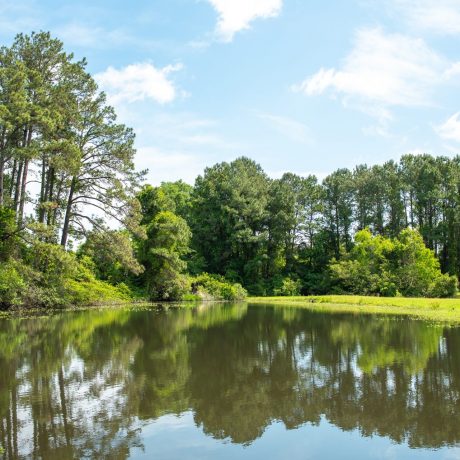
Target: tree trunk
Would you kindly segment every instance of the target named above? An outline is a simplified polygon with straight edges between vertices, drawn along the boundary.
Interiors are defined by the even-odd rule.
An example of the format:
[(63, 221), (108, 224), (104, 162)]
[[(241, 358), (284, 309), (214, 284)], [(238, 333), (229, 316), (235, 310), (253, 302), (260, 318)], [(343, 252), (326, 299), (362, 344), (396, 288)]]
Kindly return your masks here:
[(15, 181), (17, 164), (17, 160), (15, 159), (14, 158), (13, 165), (13, 169), (12, 169), (10, 185), (9, 192), (9, 196), (10, 200), (13, 200), (13, 194)]
[(23, 165), (23, 161), (21, 161), (19, 165), (19, 167), (17, 171), (15, 188), (14, 201), (14, 211), (17, 212), (19, 203), (19, 198), (21, 181)]
[[(50, 168), (49, 173), (48, 197), (46, 201), (51, 202), (53, 202), (54, 185), (55, 181), (55, 173), (54, 168)], [(53, 214), (52, 209), (48, 209), (47, 214), (47, 226), (51, 225), (52, 221)]]
[[(21, 228), (23, 223), (24, 209), (25, 205), (28, 168), (30, 159), (27, 157), (24, 161), (22, 176), (21, 191), (20, 196), (18, 216), (18, 227)], [(26, 129), (24, 133), (24, 146), (28, 148), (31, 144), (32, 139), (33, 129), (30, 124)]]
[(61, 246), (65, 247), (67, 243), (68, 235), (69, 231), (72, 208), (73, 195), (75, 190), (76, 183), (76, 179), (75, 175), (72, 179), (68, 197), (65, 217), (63, 227), (61, 241)]
[(25, 159), (24, 162), (22, 177), (20, 197), (19, 205), (18, 218), (18, 227), (21, 228), (23, 223), (24, 208), (25, 204), (26, 194), (26, 187), (28, 171), (29, 159)]
[(46, 161), (45, 156), (44, 154), (42, 160), (41, 183), (40, 193), (39, 210), (39, 221), (40, 223), (44, 223), (45, 215), (45, 210), (43, 206), (43, 204), (46, 200), (46, 189), (47, 185), (46, 174)]
[(4, 205), (4, 170), (5, 162), (3, 158), (3, 155), (0, 155), (0, 207)]

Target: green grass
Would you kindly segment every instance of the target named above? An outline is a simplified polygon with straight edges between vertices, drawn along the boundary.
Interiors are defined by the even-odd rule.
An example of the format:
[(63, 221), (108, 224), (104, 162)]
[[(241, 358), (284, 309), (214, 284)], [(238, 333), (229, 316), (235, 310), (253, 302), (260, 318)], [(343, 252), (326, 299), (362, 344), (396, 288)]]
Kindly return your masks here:
[(345, 295), (323, 295), (325, 296), (289, 297), (248, 297), (247, 302), (254, 304), (266, 304), (284, 306), (292, 306), (311, 309), (316, 311), (379, 314), (404, 315), (408, 315), (424, 319), (443, 322), (460, 323), (460, 299), (409, 298), (397, 297), (390, 298), (386, 297), (357, 296)]

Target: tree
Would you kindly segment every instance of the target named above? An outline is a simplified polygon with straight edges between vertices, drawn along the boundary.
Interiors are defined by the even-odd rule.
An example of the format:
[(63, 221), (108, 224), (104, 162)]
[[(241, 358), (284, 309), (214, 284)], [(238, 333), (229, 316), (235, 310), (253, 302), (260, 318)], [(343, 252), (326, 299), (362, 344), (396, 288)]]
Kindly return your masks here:
[(457, 287), (457, 278), (441, 274), (439, 262), (432, 250), (426, 247), (420, 234), (416, 230), (408, 229), (403, 230), (398, 238), (392, 239), (386, 238), (380, 235), (374, 237), (367, 228), (358, 232), (355, 237), (355, 244), (350, 252), (343, 254), (341, 261), (333, 260), (330, 266), (332, 275), (339, 288), (347, 292), (358, 294), (375, 294), (387, 296), (401, 295), (408, 296), (423, 296), (446, 297), (455, 295)]
[(329, 233), (335, 249), (336, 258), (340, 256), (340, 244), (344, 244), (347, 250), (350, 249), (352, 240), (351, 236), (353, 217), (353, 194), (352, 173), (347, 169), (340, 169), (325, 178), (323, 182), (324, 194), (324, 211), (325, 225)]
[(187, 281), (184, 275), (186, 264), (183, 259), (189, 250), (189, 243), (191, 236), (189, 228), (185, 220), (169, 211), (160, 211), (147, 226), (146, 231), (147, 237), (140, 249), (140, 259), (146, 268), (143, 278), (149, 297), (153, 300), (179, 300), (187, 289)]
[(79, 256), (86, 256), (90, 257), (94, 264), (98, 278), (115, 283), (127, 281), (130, 274), (136, 275), (140, 275), (144, 269), (137, 259), (134, 250), (133, 243), (129, 234), (127, 231), (114, 230), (110, 231), (94, 231), (89, 233), (84, 244), (79, 248), (78, 252)]
[(97, 92), (97, 87), (92, 79), (88, 79), (79, 99), (80, 115), (75, 127), (75, 141), (79, 154), (70, 175), (61, 239), (61, 245), (65, 246), (71, 230), (85, 233), (87, 229), (86, 222), (97, 229), (103, 228), (98, 219), (88, 214), (89, 210), (93, 209), (135, 231), (138, 220), (137, 214), (139, 210), (134, 197), (142, 174), (135, 173), (133, 159), (135, 152), (133, 147), (134, 137), (132, 130), (120, 124), (116, 124), (116, 116), (113, 109), (105, 104), (105, 94)]
[(192, 247), (204, 258), (204, 271), (220, 274), (242, 283), (255, 292), (264, 288), (259, 286), (266, 256), (265, 251), (267, 239), (267, 209), (269, 180), (259, 165), (247, 158), (242, 157), (230, 163), (221, 163), (205, 170), (204, 175), (197, 178), (193, 195), (194, 204), (192, 212), (191, 226), (193, 235)]
[[(439, 261), (431, 250), (425, 246), (422, 236), (416, 230), (408, 229), (404, 229), (401, 233), (396, 242), (395, 247), (395, 254), (397, 263), (395, 273), (399, 283), (399, 290), (405, 296), (431, 296), (436, 293), (441, 297), (453, 296), (456, 292), (457, 282), (456, 278), (441, 274)], [(440, 288), (445, 285), (445, 292)]]

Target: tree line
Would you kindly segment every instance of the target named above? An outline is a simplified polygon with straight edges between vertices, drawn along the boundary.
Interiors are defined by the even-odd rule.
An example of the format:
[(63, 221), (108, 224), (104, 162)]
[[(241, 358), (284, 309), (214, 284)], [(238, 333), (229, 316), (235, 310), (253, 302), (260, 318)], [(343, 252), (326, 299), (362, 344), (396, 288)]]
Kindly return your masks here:
[[(361, 264), (358, 274), (371, 270), (370, 276), (382, 277), (384, 268), (393, 278), (393, 286), (366, 291), (369, 280), (361, 276), (362, 293), (393, 295), (400, 293), (410, 295), (430, 295), (450, 295), (454, 293), (460, 270), (459, 246), (460, 158), (434, 157), (427, 155), (404, 155), (399, 162), (391, 161), (375, 166), (360, 165), (352, 169), (337, 169), (321, 182), (313, 175), (303, 177), (288, 172), (279, 179), (270, 179), (258, 163), (244, 157), (229, 163), (224, 162), (206, 169), (192, 187), (180, 182), (164, 184), (148, 193), (166, 195), (170, 201), (179, 203), (177, 209), (173, 206), (169, 209), (185, 220), (191, 230), (188, 268), (193, 273), (207, 272), (215, 273), (242, 284), (253, 294), (317, 294), (335, 291), (349, 291), (356, 280), (344, 279), (337, 267), (347, 261)], [(397, 285), (395, 276), (416, 287), (412, 289)], [(372, 271), (372, 260), (380, 255), (385, 260)], [(356, 236), (359, 241), (369, 240), (367, 244), (356, 245)], [(349, 267), (344, 266), (341, 271), (350, 272)], [(429, 283), (437, 279), (436, 286)]]
[[(375, 286), (365, 293), (384, 295), (453, 295), (460, 272), (459, 215), (460, 158), (405, 155), (398, 161), (375, 166), (359, 165), (354, 170), (338, 169), (321, 182), (314, 176), (302, 177), (288, 172), (279, 179), (270, 179), (259, 164), (245, 157), (208, 167), (192, 186), (180, 181), (155, 187), (144, 184), (145, 171), (137, 172), (134, 166), (134, 132), (117, 121), (115, 112), (86, 69), (86, 62), (65, 51), (62, 42), (45, 32), (18, 35), (11, 46), (0, 47), (0, 304), (5, 307), (24, 304), (49, 305), (96, 302), (100, 299), (125, 300), (137, 296), (153, 299), (209, 298), (242, 298), (246, 292), (259, 295), (311, 294), (349, 291), (357, 286)], [(367, 244), (368, 258), (358, 255), (354, 238), (362, 230), (382, 239)], [(372, 265), (375, 244), (379, 244), (384, 262)], [(399, 281), (410, 279), (417, 288), (408, 291)]]

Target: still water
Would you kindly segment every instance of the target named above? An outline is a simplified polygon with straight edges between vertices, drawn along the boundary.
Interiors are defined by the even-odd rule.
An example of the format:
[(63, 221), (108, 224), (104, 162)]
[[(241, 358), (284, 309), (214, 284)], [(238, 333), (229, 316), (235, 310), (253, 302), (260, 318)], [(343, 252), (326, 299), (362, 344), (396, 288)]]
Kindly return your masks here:
[(0, 319), (0, 443), (4, 450), (0, 458), (82, 459), (331, 459), (460, 459), (460, 329), (413, 320), (378, 316), (315, 313), (308, 310), (240, 305), (211, 305), (190, 309), (120, 309), (70, 312), (39, 318)]

